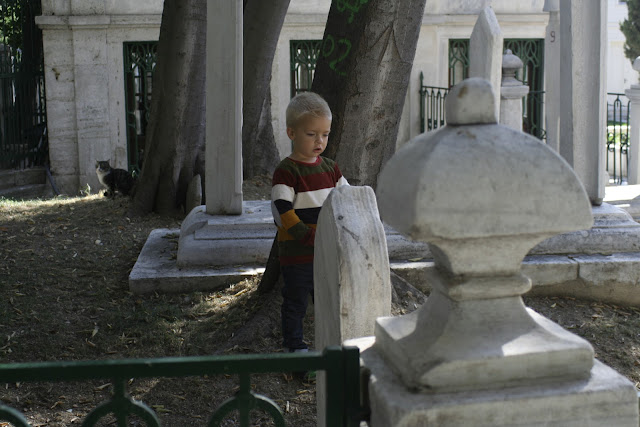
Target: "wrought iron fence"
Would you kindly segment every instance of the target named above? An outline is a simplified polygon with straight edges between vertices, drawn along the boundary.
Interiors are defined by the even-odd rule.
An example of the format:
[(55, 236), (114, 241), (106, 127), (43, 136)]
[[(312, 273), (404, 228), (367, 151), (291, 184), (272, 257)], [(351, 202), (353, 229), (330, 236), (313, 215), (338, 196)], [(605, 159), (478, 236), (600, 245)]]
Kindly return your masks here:
[[(629, 148), (629, 115), (630, 101), (623, 93), (608, 93), (607, 108), (606, 169), (610, 176), (609, 184), (623, 184), (627, 182), (627, 175)], [(427, 86), (423, 84), (423, 73), (420, 73), (420, 131), (424, 132), (433, 130), (446, 124), (444, 113), (444, 104), (449, 88)], [(544, 99), (544, 91), (531, 91), (523, 100), (523, 131), (543, 140), (547, 138), (542, 122)]]
[(620, 93), (607, 93), (607, 129), (606, 152), (606, 169), (609, 175), (609, 184), (622, 184), (627, 182), (628, 161), (629, 147), (629, 112), (630, 102), (624, 94)]
[(531, 91), (523, 98), (523, 131), (542, 140), (546, 140), (546, 131), (544, 127), (544, 118), (543, 114), (544, 108), (544, 98), (545, 92), (539, 90), (537, 91)]
[(424, 78), (422, 71), (420, 74), (420, 99), (420, 132), (422, 133), (433, 130), (437, 128), (445, 125), (445, 113), (444, 104), (449, 88), (426, 86), (422, 83)]
[[(251, 410), (261, 410), (270, 416), (276, 426), (285, 426), (285, 421), (281, 408), (269, 398), (253, 392), (250, 385), (250, 374), (255, 373), (305, 371), (313, 370), (326, 372), (327, 395), (326, 414), (327, 426), (358, 427), (365, 416), (360, 403), (360, 382), (359, 351), (357, 347), (347, 347), (331, 346), (320, 352), (260, 355), (208, 356), (197, 357), (71, 362), (52, 362), (9, 364), (0, 364), (0, 383), (34, 381), (64, 382), (100, 379), (111, 380), (114, 386), (113, 397), (89, 413), (83, 422), (82, 426), (95, 426), (107, 416), (115, 416), (118, 426), (127, 426), (128, 417), (135, 416), (145, 421), (147, 426), (160, 426), (159, 418), (151, 408), (142, 402), (134, 400), (127, 392), (126, 385), (129, 378), (145, 378), (178, 377), (229, 374), (238, 374), (240, 385), (238, 392), (219, 406), (212, 415), (207, 426), (218, 426), (236, 410), (240, 426), (249, 427)], [(7, 421), (18, 427), (29, 427), (28, 421), (18, 410), (0, 403), (0, 421)]]
[[(446, 124), (444, 103), (449, 90), (449, 88), (430, 86), (424, 86), (423, 81), (424, 77), (421, 71), (420, 76), (420, 129), (421, 133), (439, 128)], [(533, 91), (523, 98), (523, 131), (532, 135), (540, 139), (546, 139), (546, 134), (541, 120), (543, 109), (544, 95), (544, 91)]]
[(149, 42), (127, 42), (123, 44), (124, 66), (125, 97), (127, 140), (128, 168), (130, 172), (139, 173), (141, 169), (146, 146), (146, 129), (149, 118), (152, 92), (152, 81), (157, 59), (157, 41)]
[(35, 23), (35, 16), (42, 14), (40, 0), (0, 0), (0, 168), (24, 168), (43, 165), (48, 157), (48, 139), (45, 131), (46, 127), (44, 73), (42, 42), (42, 33)]
[(320, 53), (322, 44), (322, 40), (290, 40), (290, 69), (291, 75), (290, 82), (291, 86), (290, 95), (292, 97), (299, 93), (311, 90), (314, 75), (318, 57)]

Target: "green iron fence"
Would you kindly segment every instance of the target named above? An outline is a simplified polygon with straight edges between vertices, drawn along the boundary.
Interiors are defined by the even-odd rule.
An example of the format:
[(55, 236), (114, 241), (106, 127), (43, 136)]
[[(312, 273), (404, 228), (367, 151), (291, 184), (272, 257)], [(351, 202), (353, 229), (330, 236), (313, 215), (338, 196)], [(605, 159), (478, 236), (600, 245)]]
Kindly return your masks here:
[(44, 165), (48, 158), (48, 141), (46, 131), (45, 93), (42, 39), (42, 33), (35, 23), (35, 17), (41, 14), (41, 0), (0, 0), (0, 169), (25, 168)]
[[(523, 100), (523, 131), (535, 136), (540, 139), (545, 139), (543, 110), (544, 100), (543, 82), (544, 68), (544, 39), (504, 39), (503, 50), (509, 49), (523, 61), (523, 69), (516, 74), (517, 78), (530, 88), (530, 92)], [(450, 87), (469, 77), (469, 39), (450, 39), (449, 44), (448, 82)], [(436, 103), (444, 99), (445, 93), (448, 89), (431, 86), (424, 86), (421, 77), (421, 95), (424, 91), (427, 104), (435, 101), (428, 99), (429, 93), (435, 92)], [(429, 117), (429, 110), (426, 106), (424, 119), (428, 122), (434, 118)], [(421, 96), (421, 109), (424, 102)], [(439, 112), (439, 107), (433, 110)], [(428, 124), (425, 128), (429, 131)]]
[(123, 43), (126, 122), (127, 140), (128, 168), (130, 172), (138, 173), (142, 166), (146, 143), (146, 129), (149, 118), (152, 92), (152, 82), (153, 74), (157, 60), (157, 41), (149, 41), (147, 42), (127, 42)]
[(469, 55), (469, 39), (449, 39), (448, 62), (448, 84), (450, 88), (465, 79), (469, 77), (469, 66), (470, 62)]
[(291, 89), (290, 93), (292, 97), (301, 92), (310, 91), (318, 57), (320, 53), (322, 44), (322, 40), (290, 40), (290, 66), (291, 76), (290, 81), (291, 85)]
[(627, 182), (627, 178), (629, 147), (629, 112), (630, 102), (624, 94), (620, 93), (607, 93), (607, 129), (606, 152), (606, 169), (610, 176), (609, 183), (618, 185)]
[(425, 86), (423, 73), (421, 71), (420, 76), (420, 132), (422, 133), (434, 130), (445, 125), (445, 114), (444, 103), (449, 89), (441, 87)]
[[(420, 74), (420, 129), (421, 133), (434, 130), (446, 124), (444, 109), (445, 100), (450, 88), (430, 86), (423, 85), (424, 76), (422, 72)], [(533, 118), (530, 111), (526, 107), (530, 105), (535, 105), (535, 109), (542, 108), (544, 97), (544, 91), (534, 91), (525, 96), (523, 100), (523, 131), (544, 140), (547, 135), (541, 125), (542, 120)]]
[[(151, 408), (142, 402), (134, 400), (127, 392), (126, 385), (129, 378), (152, 378), (239, 374), (240, 387), (238, 392), (215, 409), (207, 425), (218, 426), (236, 411), (239, 426), (248, 427), (252, 410), (259, 410), (269, 415), (276, 426), (285, 426), (285, 421), (281, 408), (268, 397), (254, 393), (250, 386), (250, 374), (256, 373), (303, 371), (313, 370), (326, 372), (327, 396), (326, 414), (327, 426), (357, 427), (366, 416), (360, 404), (360, 380), (359, 351), (357, 347), (330, 346), (321, 353), (317, 352), (263, 355), (207, 356), (197, 357), (71, 362), (52, 362), (9, 364), (0, 364), (0, 383), (35, 381), (69, 382), (99, 379), (110, 380), (115, 387), (112, 398), (89, 413), (81, 425), (88, 427), (95, 426), (107, 416), (114, 416), (119, 427), (128, 426), (128, 417), (135, 416), (145, 421), (147, 426), (160, 426), (159, 418)], [(27, 420), (17, 409), (0, 404), (0, 421), (7, 421), (18, 427), (29, 427)]]

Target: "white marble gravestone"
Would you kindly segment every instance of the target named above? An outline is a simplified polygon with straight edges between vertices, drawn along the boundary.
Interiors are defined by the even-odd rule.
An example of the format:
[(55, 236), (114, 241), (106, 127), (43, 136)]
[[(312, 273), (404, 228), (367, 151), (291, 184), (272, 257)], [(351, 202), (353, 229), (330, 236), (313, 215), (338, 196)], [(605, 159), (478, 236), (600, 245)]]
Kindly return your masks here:
[[(334, 189), (325, 202), (320, 213), (315, 242), (314, 271), (315, 325), (315, 348), (320, 350), (330, 345), (339, 345), (347, 339), (373, 334), (376, 319), (381, 316), (389, 316), (391, 312), (391, 287), (389, 261), (385, 231), (379, 217), (375, 195), (371, 187), (340, 186)], [(324, 425), (326, 386), (324, 372), (319, 372), (317, 382), (318, 425)]]
[(469, 55), (469, 77), (480, 77), (488, 80), (491, 84), (498, 101), (495, 106), (497, 116), (499, 112), (500, 89), (502, 72), (501, 72), (503, 49), (503, 36), (495, 14), (491, 7), (487, 6), (481, 12), (475, 24), (470, 38)]
[(369, 390), (372, 426), (535, 426), (544, 425), (567, 426), (602, 425), (637, 426), (638, 408), (635, 387), (624, 377), (595, 361), (591, 344), (525, 307), (520, 296), (531, 288), (531, 281), (520, 272), (522, 259), (533, 246), (554, 234), (590, 228), (593, 221), (590, 202), (577, 176), (559, 155), (535, 138), (497, 123), (497, 116), (489, 117), (487, 111), (495, 111), (495, 100), (489, 81), (472, 77), (453, 88), (446, 99), (447, 126), (438, 131), (418, 136), (395, 154), (382, 171), (377, 190), (380, 213), (385, 222), (412, 239), (429, 242), (436, 266), (430, 273), (433, 290), (424, 306), (406, 316), (378, 318), (374, 338), (347, 341), (360, 346), (363, 363), (370, 371)]
[(344, 186), (333, 189), (323, 206), (319, 216), (315, 245), (314, 267), (315, 323), (315, 347), (321, 349), (329, 345), (339, 345), (346, 339), (373, 334), (376, 319), (380, 316), (389, 316), (391, 308), (391, 291), (389, 261), (385, 232), (378, 213), (374, 191), (368, 186)]

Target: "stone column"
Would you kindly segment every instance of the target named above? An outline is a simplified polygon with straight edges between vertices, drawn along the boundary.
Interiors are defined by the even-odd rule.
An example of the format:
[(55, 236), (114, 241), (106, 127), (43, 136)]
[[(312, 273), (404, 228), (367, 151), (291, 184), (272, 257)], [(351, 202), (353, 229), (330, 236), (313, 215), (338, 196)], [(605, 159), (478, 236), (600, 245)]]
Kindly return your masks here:
[[(628, 172), (628, 185), (635, 185), (640, 184), (639, 170), (640, 144), (640, 81), (632, 86), (624, 92), (630, 101), (629, 112), (629, 124), (630, 128), (629, 133)], [(633, 65), (634, 70), (640, 72), (640, 56), (634, 60)]]
[[(108, 99), (109, 101), (109, 76), (108, 71), (107, 38), (110, 17), (105, 15), (76, 15), (68, 17), (71, 24), (74, 50), (74, 69), (75, 107), (77, 126), (78, 160), (78, 172), (79, 186), (83, 187), (89, 182), (96, 182), (95, 160), (110, 160), (113, 167), (126, 168), (126, 162), (116, 165), (116, 159), (104, 153), (112, 153), (109, 126), (110, 120)], [(82, 13), (86, 11), (83, 7), (73, 13)], [(78, 193), (79, 188), (73, 192)]]
[(207, 58), (206, 107), (207, 111), (206, 130), (206, 212), (211, 215), (218, 214), (242, 214), (242, 87), (243, 81), (242, 66), (243, 2), (222, 0), (209, 0), (207, 10)]
[(549, 21), (546, 30), (544, 55), (545, 97), (544, 101), (546, 142), (549, 147), (559, 152), (560, 88), (560, 31), (559, 0), (545, 0), (543, 11), (549, 12)]
[(518, 70), (522, 70), (523, 66), (523, 62), (508, 49), (503, 56), (502, 67), (501, 102), (500, 103), (500, 123), (522, 132), (522, 99), (529, 91), (529, 87), (521, 83), (515, 76)]
[[(74, 34), (69, 21), (69, 10), (48, 10), (46, 1), (42, 9), (49, 14), (36, 17), (36, 22), (43, 32), (44, 70), (45, 80), (47, 120), (47, 129), (49, 145), (49, 158), (52, 172), (59, 190), (64, 194), (76, 194), (80, 186), (79, 175), (79, 158), (75, 72)], [(91, 165), (95, 165), (95, 158)]]
[(606, 60), (607, 2), (602, 0), (560, 0), (560, 42), (561, 46), (560, 83), (560, 153), (573, 168), (584, 186), (593, 205), (599, 206), (603, 201), (605, 189), (606, 101)]
[(473, 29), (470, 39), (469, 60), (470, 60), (469, 71), (469, 77), (480, 77), (488, 80), (491, 84), (497, 100), (495, 107), (497, 116), (499, 113), (499, 108), (501, 77), (501, 72), (503, 45), (503, 36), (493, 9), (487, 5), (480, 14)]
[(493, 91), (487, 80), (471, 78), (452, 88), (446, 100), (447, 126), (435, 133), (421, 134), (386, 163), (379, 179), (377, 191), (380, 216), (390, 226), (414, 240), (430, 243), (436, 265), (427, 278), (433, 289), (425, 304), (408, 315), (377, 319), (374, 338), (347, 341), (345, 345), (360, 345), (362, 362), (371, 374), (368, 383), (372, 426), (483, 426), (598, 425), (637, 426), (638, 405), (635, 387), (627, 379), (595, 361), (592, 345), (524, 306), (521, 296), (531, 288), (531, 280), (520, 272), (522, 260), (535, 243), (558, 233), (588, 229), (593, 223), (590, 201), (574, 172), (559, 155), (533, 137), (497, 124)]

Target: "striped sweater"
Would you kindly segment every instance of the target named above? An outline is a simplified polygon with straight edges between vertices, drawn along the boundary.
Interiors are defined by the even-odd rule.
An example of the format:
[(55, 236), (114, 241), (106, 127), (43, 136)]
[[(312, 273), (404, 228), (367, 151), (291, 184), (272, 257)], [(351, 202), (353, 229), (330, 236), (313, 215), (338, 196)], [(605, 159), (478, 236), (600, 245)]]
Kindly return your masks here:
[(278, 228), (278, 234), (279, 256), (281, 265), (313, 263), (315, 231), (320, 210), (324, 201), (335, 186), (348, 185), (347, 180), (343, 177), (336, 163), (332, 160), (319, 156), (315, 163), (307, 163), (296, 161), (287, 157), (281, 161), (274, 173), (272, 183), (272, 210), (275, 222)]

